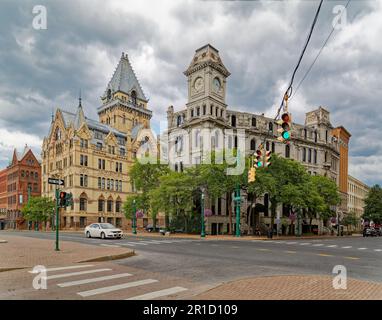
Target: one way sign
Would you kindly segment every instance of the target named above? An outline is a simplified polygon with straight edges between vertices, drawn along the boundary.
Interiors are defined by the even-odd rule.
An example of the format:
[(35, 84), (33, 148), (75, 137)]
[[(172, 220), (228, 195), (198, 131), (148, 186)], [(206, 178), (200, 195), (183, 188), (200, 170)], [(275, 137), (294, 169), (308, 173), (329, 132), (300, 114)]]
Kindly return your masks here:
[(63, 179), (49, 178), (48, 179), (48, 184), (52, 184), (62, 186), (64, 186), (64, 181)]

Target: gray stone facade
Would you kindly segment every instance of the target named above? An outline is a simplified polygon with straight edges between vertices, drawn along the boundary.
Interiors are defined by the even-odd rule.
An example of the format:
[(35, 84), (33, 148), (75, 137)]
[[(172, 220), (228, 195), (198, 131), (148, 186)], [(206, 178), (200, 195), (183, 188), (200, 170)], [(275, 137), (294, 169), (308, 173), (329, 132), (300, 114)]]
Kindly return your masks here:
[[(245, 154), (253, 154), (261, 142), (266, 141), (265, 148), (281, 156), (291, 158), (302, 163), (311, 175), (326, 175), (338, 184), (339, 174), (339, 148), (337, 139), (331, 135), (333, 127), (330, 122), (329, 112), (322, 107), (306, 113), (305, 124), (293, 123), (291, 131), (291, 142), (288, 146), (278, 141), (278, 126), (273, 119), (258, 114), (238, 111), (228, 107), (225, 100), (227, 85), (227, 79), (230, 74), (222, 62), (218, 51), (209, 44), (196, 51), (189, 68), (183, 73), (187, 76), (188, 90), (188, 101), (185, 108), (176, 112), (171, 105), (167, 113), (169, 140), (170, 165), (176, 170), (181, 170), (186, 166), (200, 163), (202, 155), (202, 149), (227, 147), (236, 147), (239, 142), (235, 136), (239, 131), (245, 134)], [(205, 205), (213, 208), (215, 214), (207, 218), (206, 232), (212, 234), (227, 232), (229, 223), (226, 195)], [(249, 234), (253, 233), (255, 225), (264, 225), (270, 225), (270, 213), (254, 214), (254, 204), (244, 195), (240, 210), (242, 211), (241, 228), (242, 233)], [(211, 145), (201, 147), (199, 133), (204, 129), (211, 130)], [(290, 222), (288, 218), (282, 215), (282, 208), (279, 207), (277, 216), (280, 220), (279, 229), (284, 224), (285, 229)], [(322, 221), (314, 221), (320, 232), (322, 228)], [(233, 136), (224, 135), (224, 129), (233, 132)], [(267, 204), (267, 199), (258, 199), (257, 202)], [(234, 216), (231, 222), (235, 223)], [(181, 147), (178, 146), (181, 139)]]

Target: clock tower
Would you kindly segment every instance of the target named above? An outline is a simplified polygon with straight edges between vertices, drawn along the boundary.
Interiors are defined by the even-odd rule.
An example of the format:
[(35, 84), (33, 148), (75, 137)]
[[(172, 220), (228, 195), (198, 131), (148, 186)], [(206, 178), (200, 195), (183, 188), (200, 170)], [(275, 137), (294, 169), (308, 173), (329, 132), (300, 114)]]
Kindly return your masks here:
[(188, 118), (192, 120), (193, 117), (211, 116), (215, 118), (224, 118), (227, 105), (225, 101), (226, 95), (226, 80), (230, 73), (223, 64), (219, 55), (219, 51), (209, 44), (197, 49), (191, 62), (188, 68), (184, 73), (188, 78), (188, 103), (186, 104), (187, 108)]

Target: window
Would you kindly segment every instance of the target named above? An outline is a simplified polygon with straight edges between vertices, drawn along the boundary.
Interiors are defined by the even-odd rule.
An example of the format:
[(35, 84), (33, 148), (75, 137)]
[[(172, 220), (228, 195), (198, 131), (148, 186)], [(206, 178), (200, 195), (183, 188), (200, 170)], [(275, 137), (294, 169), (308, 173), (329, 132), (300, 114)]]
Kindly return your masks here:
[(307, 131), (308, 130), (304, 129), (304, 139), (307, 139)]
[(305, 146), (302, 150), (302, 161), (304, 161), (305, 163), (306, 159), (306, 149)]
[(102, 178), (102, 189), (105, 189), (105, 178)]
[(314, 132), (314, 139), (317, 144), (318, 136), (317, 132)]
[(84, 176), (82, 173), (80, 176), (80, 186), (82, 186), (83, 188), (84, 184)]
[(101, 142), (97, 142), (96, 147), (97, 150), (101, 151), (103, 147), (103, 146)]
[(206, 105), (203, 105), (203, 115), (207, 114), (206, 113)]
[(108, 200), (107, 203), (107, 212), (112, 212), (113, 210), (113, 200)]
[(120, 148), (120, 156), (125, 156), (126, 154), (126, 152), (124, 148)]
[(314, 150), (314, 163), (317, 164), (317, 150)]
[(122, 173), (122, 163), (119, 163), (119, 172)]
[(131, 100), (134, 105), (137, 105), (137, 96), (136, 91), (133, 90), (131, 93)]
[(109, 146), (109, 153), (111, 154), (115, 154), (115, 147), (113, 146)]
[(98, 169), (102, 169), (102, 159), (98, 159)]
[(223, 109), (221, 109), (220, 116), (223, 117)]
[(325, 135), (326, 143), (328, 142), (328, 132), (326, 129)]
[(268, 127), (269, 125), (269, 131), (273, 131), (273, 123), (271, 122), (270, 121)]
[(87, 199), (82, 197), (80, 199), (80, 211), (86, 211), (87, 203)]
[(174, 168), (175, 172), (178, 172), (178, 165), (176, 162)]
[(122, 191), (122, 182), (120, 179), (119, 184), (119, 191)]
[(102, 181), (101, 177), (98, 177), (98, 188), (101, 189), (102, 185)]
[(110, 190), (110, 179), (107, 179), (107, 190)]
[(116, 210), (115, 210), (117, 213), (121, 212), (121, 202), (122, 201), (118, 200), (116, 202)]
[(215, 109), (215, 114), (217, 118), (218, 116), (218, 114), (219, 110), (217, 106)]
[(327, 162), (327, 155), (328, 155), (327, 151), (325, 151), (324, 158), (324, 162)]
[(114, 181), (115, 180), (111, 179), (110, 184), (110, 189), (113, 190), (114, 188)]
[(116, 162), (116, 167), (115, 171), (118, 172), (119, 171), (118, 168), (119, 170), (118, 162)]
[(104, 200), (100, 199), (98, 201), (98, 210), (99, 212), (103, 212), (104, 210)]
[(102, 169), (105, 170), (105, 164), (106, 162), (103, 158), (102, 163)]
[(312, 149), (309, 148), (308, 153), (308, 162), (311, 162), (312, 160)]
[(290, 147), (291, 146), (287, 145), (285, 147), (285, 157), (288, 158), (290, 157)]
[(236, 135), (234, 138), (234, 148), (236, 148), (237, 150), (238, 146), (238, 138)]
[(86, 155), (80, 155), (80, 165), (83, 166), (88, 166), (88, 156)]
[(233, 115), (231, 117), (231, 125), (232, 127), (236, 127), (236, 117), (237, 116)]
[(197, 116), (200, 116), (200, 107), (197, 107)]
[(80, 142), (80, 147), (83, 148), (88, 148), (88, 140), (82, 139), (81, 137)]
[(214, 106), (210, 105), (210, 113), (212, 116), (213, 112), (213, 107)]
[(73, 162), (72, 160), (72, 156), (70, 156), (69, 159), (69, 166), (72, 166)]
[(250, 150), (254, 151), (255, 149), (256, 151), (256, 140), (254, 139), (252, 139), (250, 143)]
[(182, 119), (180, 115), (178, 115), (177, 118), (177, 126), (179, 127), (182, 123)]
[(252, 127), (256, 127), (257, 122), (256, 124), (256, 119), (257, 118), (253, 117), (251, 123), (252, 121), (251, 125), (252, 123)]

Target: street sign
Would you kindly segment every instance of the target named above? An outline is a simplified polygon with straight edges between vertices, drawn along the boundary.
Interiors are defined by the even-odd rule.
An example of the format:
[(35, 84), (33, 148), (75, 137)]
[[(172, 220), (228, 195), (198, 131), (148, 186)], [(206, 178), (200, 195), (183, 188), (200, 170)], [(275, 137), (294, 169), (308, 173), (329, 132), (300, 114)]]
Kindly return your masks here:
[(64, 186), (64, 181), (63, 179), (49, 178), (48, 179), (48, 184), (52, 184), (57, 185)]

